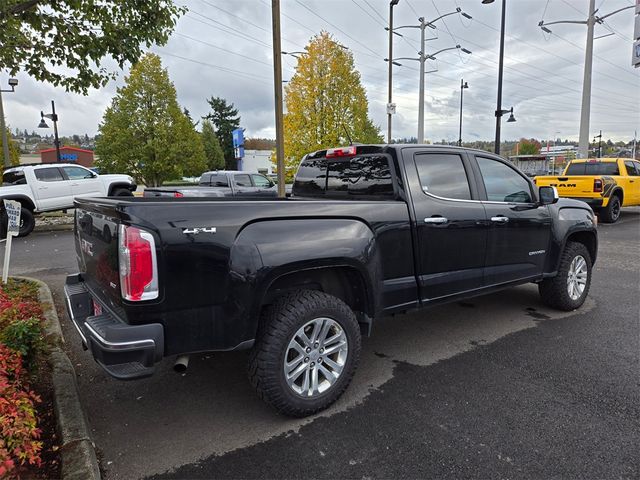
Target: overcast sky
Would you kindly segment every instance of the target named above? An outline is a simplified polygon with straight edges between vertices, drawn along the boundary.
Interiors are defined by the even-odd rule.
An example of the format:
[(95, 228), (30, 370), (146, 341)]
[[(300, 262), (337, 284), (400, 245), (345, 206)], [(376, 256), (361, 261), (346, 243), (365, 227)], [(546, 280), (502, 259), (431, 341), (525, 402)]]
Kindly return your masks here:
[[(269, 0), (177, 0), (190, 9), (180, 20), (167, 45), (150, 49), (160, 55), (177, 90), (179, 104), (189, 109), (195, 118), (208, 112), (205, 99), (213, 95), (223, 97), (239, 108), (247, 137), (275, 137), (271, 42), (271, 13)], [(507, 7), (503, 108), (514, 107), (517, 123), (503, 123), (502, 139), (562, 137), (577, 140), (578, 136), (586, 33), (585, 25), (553, 25), (553, 35), (544, 34), (537, 25), (540, 20), (585, 20), (589, 0), (508, 0)], [(461, 77), (470, 84), (464, 95), (464, 140), (494, 138), (498, 51), (501, 1), (484, 6), (480, 0), (401, 0), (394, 10), (395, 26), (417, 24), (419, 15), (431, 20), (460, 6), (473, 20), (455, 14), (437, 22), (437, 29), (427, 31), (435, 39), (427, 42), (427, 54), (458, 44), (474, 52), (470, 56), (456, 51), (442, 52), (426, 68), (438, 72), (426, 74), (425, 138), (432, 140), (457, 140)], [(324, 29), (353, 51), (369, 100), (370, 117), (386, 133), (387, 63), (388, 36), (384, 30), (389, 8), (389, 0), (282, 0), (282, 48), (286, 51), (301, 51), (312, 35)], [(590, 136), (602, 131), (604, 139), (631, 140), (636, 129), (640, 135), (640, 71), (630, 65), (635, 10), (629, 9), (608, 18), (604, 25), (596, 25), (596, 37), (615, 33), (595, 40), (594, 49)], [(86, 96), (71, 94), (20, 74), (17, 92), (4, 95), (6, 117), (12, 129), (36, 129), (40, 110), (49, 110), (52, 98), (57, 103), (60, 135), (96, 134), (104, 111), (124, 79), (125, 71), (104, 89), (93, 90)], [(418, 62), (403, 61), (394, 71), (394, 100), (398, 107), (393, 126), (393, 138), (417, 136), (418, 87)], [(416, 57), (419, 49), (419, 29), (403, 29), (403, 38), (395, 37), (394, 57)], [(601, 15), (632, 4), (634, 0), (595, 0)], [(292, 77), (297, 59), (284, 57), (283, 79)], [(6, 86), (7, 75), (1, 74), (0, 81)]]

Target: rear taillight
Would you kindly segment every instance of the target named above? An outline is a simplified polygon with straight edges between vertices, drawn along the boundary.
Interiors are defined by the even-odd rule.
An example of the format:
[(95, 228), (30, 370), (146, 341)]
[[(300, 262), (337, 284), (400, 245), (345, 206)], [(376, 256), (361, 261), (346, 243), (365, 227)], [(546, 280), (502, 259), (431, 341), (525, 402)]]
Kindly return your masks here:
[(119, 266), (121, 293), (123, 298), (130, 301), (137, 301), (154, 299), (158, 297), (158, 281), (155, 242), (152, 234), (144, 230), (131, 226), (119, 225)]
[(357, 146), (350, 146), (348, 147), (344, 147), (331, 149), (327, 150), (326, 154), (326, 158), (342, 157), (346, 157), (355, 156), (357, 153)]
[(601, 179), (594, 179), (593, 191), (596, 192), (602, 192), (603, 190), (603, 183)]
[(177, 198), (181, 198), (185, 196), (180, 192), (174, 192), (173, 196)]

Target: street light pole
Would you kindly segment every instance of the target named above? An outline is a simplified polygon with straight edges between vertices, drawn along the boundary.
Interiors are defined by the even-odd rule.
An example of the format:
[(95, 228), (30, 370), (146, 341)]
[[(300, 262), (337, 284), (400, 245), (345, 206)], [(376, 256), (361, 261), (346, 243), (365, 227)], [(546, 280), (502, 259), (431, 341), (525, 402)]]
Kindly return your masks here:
[(426, 57), (424, 52), (425, 50), (425, 32), (426, 26), (424, 17), (420, 17), (420, 25), (421, 35), (420, 46), (421, 50), (419, 53), (419, 66), (420, 70), (419, 75), (419, 101), (418, 124), (417, 144), (424, 144), (424, 104), (425, 88), (424, 84), (425, 72), (425, 67)]
[(458, 145), (462, 147), (462, 132), (463, 112), (463, 95), (464, 89), (468, 88), (468, 84), (462, 79), (461, 78), (460, 95), (460, 106), (459, 129), (459, 136)]
[(52, 99), (52, 114), (45, 114), (41, 110), (41, 121), (37, 128), (48, 128), (48, 126), (44, 119), (48, 118), (52, 120), (54, 125), (54, 144), (56, 148), (56, 158), (57, 162), (61, 162), (60, 148), (60, 144), (58, 135), (58, 131), (57, 127), (58, 117), (55, 111), (55, 104)]
[(8, 139), (5, 122), (4, 110), (2, 96), (2, 92), (15, 92), (15, 87), (18, 83), (17, 79), (11, 78), (8, 82), (11, 88), (10, 90), (2, 90), (0, 87), (0, 122), (1, 136), (3, 144), (4, 167), (11, 167)]
[(498, 79), (497, 102), (496, 110), (495, 114), (496, 118), (495, 141), (495, 145), (494, 150), (496, 154), (500, 154), (501, 129), (502, 103), (502, 92), (503, 72), (504, 50), (505, 24), (506, 0), (502, 0), (501, 28), (500, 39), (499, 66)]
[(280, 17), (280, 4), (279, 0), (272, 0), (272, 25), (273, 47), (274, 75), (275, 118), (276, 126), (276, 157), (278, 186), (278, 197), (285, 198), (285, 181), (284, 148), (283, 125), (283, 94), (282, 89), (281, 48)]

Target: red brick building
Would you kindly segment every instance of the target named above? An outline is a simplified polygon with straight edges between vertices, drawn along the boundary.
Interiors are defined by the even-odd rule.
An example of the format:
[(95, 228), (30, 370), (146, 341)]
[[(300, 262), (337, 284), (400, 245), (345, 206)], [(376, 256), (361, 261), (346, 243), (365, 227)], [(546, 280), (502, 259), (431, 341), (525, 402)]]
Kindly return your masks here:
[[(93, 167), (94, 159), (93, 151), (67, 146), (60, 146), (60, 161), (63, 163), (75, 163), (87, 167)], [(40, 150), (41, 160), (42, 163), (54, 163), (57, 161), (55, 148)]]

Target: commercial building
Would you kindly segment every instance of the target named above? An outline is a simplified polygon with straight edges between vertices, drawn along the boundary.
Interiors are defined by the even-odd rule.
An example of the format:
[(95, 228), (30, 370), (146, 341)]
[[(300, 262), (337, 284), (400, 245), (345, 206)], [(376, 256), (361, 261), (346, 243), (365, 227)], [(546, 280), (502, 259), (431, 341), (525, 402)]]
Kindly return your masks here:
[(273, 174), (273, 165), (271, 160), (272, 154), (272, 150), (244, 150), (244, 157), (240, 160), (238, 160), (238, 170), (250, 172), (262, 173), (266, 175)]
[[(94, 166), (94, 151), (73, 147), (63, 146), (60, 149), (60, 161), (66, 163), (75, 163), (89, 168)], [(40, 153), (41, 163), (53, 163), (57, 162), (56, 148), (51, 148), (49, 149), (41, 150)]]

